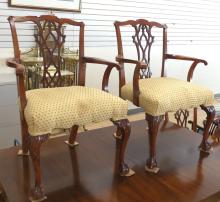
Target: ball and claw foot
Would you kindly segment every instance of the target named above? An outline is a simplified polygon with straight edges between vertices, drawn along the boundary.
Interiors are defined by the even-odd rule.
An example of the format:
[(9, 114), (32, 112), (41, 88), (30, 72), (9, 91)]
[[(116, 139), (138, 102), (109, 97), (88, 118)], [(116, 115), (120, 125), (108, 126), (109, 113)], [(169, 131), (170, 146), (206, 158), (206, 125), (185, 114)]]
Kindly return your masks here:
[(31, 202), (40, 202), (46, 200), (47, 198), (44, 193), (41, 187), (35, 187), (32, 191), (31, 189), (31, 194), (30, 198), (29, 198)]
[(145, 171), (153, 173), (158, 173), (160, 169), (159, 168), (158, 166), (157, 168), (157, 162), (154, 160), (150, 161), (149, 160), (145, 166)]
[(135, 174), (135, 172), (131, 169), (129, 168), (127, 164), (124, 163), (121, 167), (123, 167), (121, 169), (120, 176), (127, 177), (129, 177)]
[(65, 143), (70, 147), (74, 147), (79, 145), (79, 143), (75, 141), (74, 142), (72, 145), (68, 140), (63, 142)]

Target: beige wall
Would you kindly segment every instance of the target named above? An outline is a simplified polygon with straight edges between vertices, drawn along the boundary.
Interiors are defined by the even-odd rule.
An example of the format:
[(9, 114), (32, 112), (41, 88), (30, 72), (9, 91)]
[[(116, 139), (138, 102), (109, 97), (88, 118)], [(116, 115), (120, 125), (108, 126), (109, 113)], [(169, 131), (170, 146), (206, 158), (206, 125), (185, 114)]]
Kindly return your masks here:
[[(130, 0), (82, 0), (82, 8), (81, 13), (62, 12), (58, 11), (54, 12), (57, 16), (70, 18), (84, 21), (86, 25), (85, 37), (86, 51), (87, 55), (114, 60), (116, 53), (116, 42), (113, 22), (116, 20), (122, 20), (144, 18), (168, 24), (169, 52), (187, 55), (206, 59), (209, 63), (208, 67), (201, 66), (196, 70), (194, 80), (210, 87), (216, 93), (220, 93), (218, 75), (220, 63), (218, 59), (220, 50), (220, 27), (219, 29), (220, 19), (219, 10), (220, 2), (216, 1), (194, 0), (196, 1), (186, 0), (160, 0), (156, 1), (152, 0), (138, 0), (134, 1)], [(0, 57), (3, 61), (12, 55), (12, 48), (11, 37), (7, 17), (10, 15), (35, 15), (48, 14), (50, 11), (40, 10), (34, 10), (22, 8), (16, 8), (8, 7), (8, 0), (0, 0)], [(20, 45), (22, 49), (26, 49), (35, 45), (31, 37), (34, 31), (34, 27), (29, 25), (21, 25), (19, 28), (21, 32), (21, 38), (24, 42)], [(103, 69), (98, 67), (94, 72), (93, 68), (88, 68), (87, 84), (97, 86)], [(183, 78), (185, 62), (178, 62), (177, 66), (173, 63), (169, 63), (169, 72), (173, 76), (179, 76)], [(153, 53), (155, 62), (153, 66), (155, 75), (159, 75), (159, 53), (156, 46)], [(112, 75), (112, 91), (117, 94), (117, 75)], [(132, 77), (132, 68), (126, 69), (128, 79)], [(132, 50), (128, 46), (128, 56), (133, 58)], [(0, 68), (0, 73), (6, 71), (12, 71)]]

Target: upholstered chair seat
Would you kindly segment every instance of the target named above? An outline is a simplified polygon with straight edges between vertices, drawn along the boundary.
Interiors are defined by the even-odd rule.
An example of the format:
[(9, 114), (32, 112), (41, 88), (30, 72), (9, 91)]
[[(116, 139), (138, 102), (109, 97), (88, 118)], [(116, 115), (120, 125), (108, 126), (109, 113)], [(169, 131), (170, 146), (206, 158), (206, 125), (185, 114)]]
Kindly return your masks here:
[(66, 129), (70, 128), (74, 125), (82, 126), (94, 122), (98, 122), (111, 119), (115, 121), (125, 119), (127, 115), (127, 102), (122, 99), (111, 94), (98, 89), (82, 86), (71, 86), (69, 87), (45, 88), (26, 91), (27, 100), (27, 104), (24, 111), (25, 113), (25, 118), (28, 126), (28, 130), (30, 135), (34, 136), (52, 133), (53, 129)]
[[(139, 106), (143, 108), (146, 113), (155, 116), (159, 116), (164, 114), (167, 112), (175, 112), (180, 109), (188, 109), (196, 107), (202, 105), (212, 105), (214, 98), (213, 92), (209, 89), (201, 85), (192, 83), (185, 81), (180, 80), (173, 78), (161, 77), (159, 78), (151, 78), (143, 79), (139, 80), (140, 95), (139, 96)], [(133, 102), (133, 83), (128, 83), (121, 88), (121, 97), (130, 101)]]

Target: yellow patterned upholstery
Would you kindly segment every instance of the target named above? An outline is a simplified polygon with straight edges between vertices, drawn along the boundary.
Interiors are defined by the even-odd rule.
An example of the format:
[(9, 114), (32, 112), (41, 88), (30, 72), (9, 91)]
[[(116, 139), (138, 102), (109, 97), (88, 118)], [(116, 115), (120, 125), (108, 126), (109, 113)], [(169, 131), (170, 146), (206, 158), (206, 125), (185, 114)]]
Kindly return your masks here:
[[(156, 116), (165, 114), (165, 112), (169, 112), (176, 111), (180, 109), (187, 109), (196, 107), (202, 104), (209, 105), (213, 103), (214, 97), (213, 92), (207, 88), (200, 85), (172, 78), (162, 77), (164, 78), (155, 78), (143, 79), (139, 80), (140, 91), (139, 100), (139, 106), (143, 108), (145, 112), (151, 115)], [(121, 92), (122, 99), (126, 99), (132, 101), (133, 99), (133, 87), (132, 83), (128, 83), (122, 87)]]
[(118, 97), (100, 90), (93, 88), (78, 86), (70, 86), (72, 87), (48, 88), (31, 90), (26, 92), (27, 100), (27, 105), (25, 109), (25, 116), (28, 126), (29, 133), (33, 136), (46, 134), (51, 132), (55, 129), (63, 129), (70, 128), (74, 125), (78, 125), (80, 126), (88, 124), (88, 123), (97, 122), (110, 119), (117, 120), (126, 118), (127, 114), (127, 102)]

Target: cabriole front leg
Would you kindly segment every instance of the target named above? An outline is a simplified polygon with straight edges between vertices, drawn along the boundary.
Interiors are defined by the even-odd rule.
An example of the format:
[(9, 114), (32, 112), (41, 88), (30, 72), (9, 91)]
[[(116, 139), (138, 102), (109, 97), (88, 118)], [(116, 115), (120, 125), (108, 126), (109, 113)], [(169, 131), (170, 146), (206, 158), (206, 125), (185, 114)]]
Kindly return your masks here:
[(44, 193), (44, 191), (41, 184), (41, 177), (40, 158), (40, 150), (41, 144), (47, 140), (48, 139), (48, 135), (42, 135), (38, 136), (30, 136), (30, 153), (32, 160), (34, 169), (35, 179), (35, 185), (33, 189), (31, 190), (30, 201), (35, 202), (39, 202), (44, 200), (47, 198)]
[(207, 117), (204, 128), (203, 137), (202, 141), (199, 147), (201, 151), (206, 153), (208, 154), (212, 151), (212, 147), (208, 141), (209, 135), (209, 131), (210, 127), (213, 122), (215, 115), (215, 110), (214, 106), (207, 106), (201, 105), (201, 109), (205, 111), (207, 115)]
[(146, 171), (151, 172), (157, 173), (159, 170), (158, 166), (157, 168), (156, 153), (156, 141), (159, 127), (161, 120), (162, 122), (163, 116), (151, 116), (153, 115), (146, 114), (146, 120), (148, 124), (149, 130), (149, 150), (150, 156), (148, 160), (147, 161), (145, 168)]
[(117, 126), (116, 137), (116, 142), (119, 147), (118, 146), (119, 152), (118, 150), (119, 168), (119, 172), (121, 176), (131, 176), (135, 174), (135, 172), (129, 168), (127, 164), (126, 164), (124, 160), (125, 152), (128, 140), (130, 135), (131, 129), (130, 122), (126, 119), (122, 119), (124, 120), (114, 121), (112, 122)]

